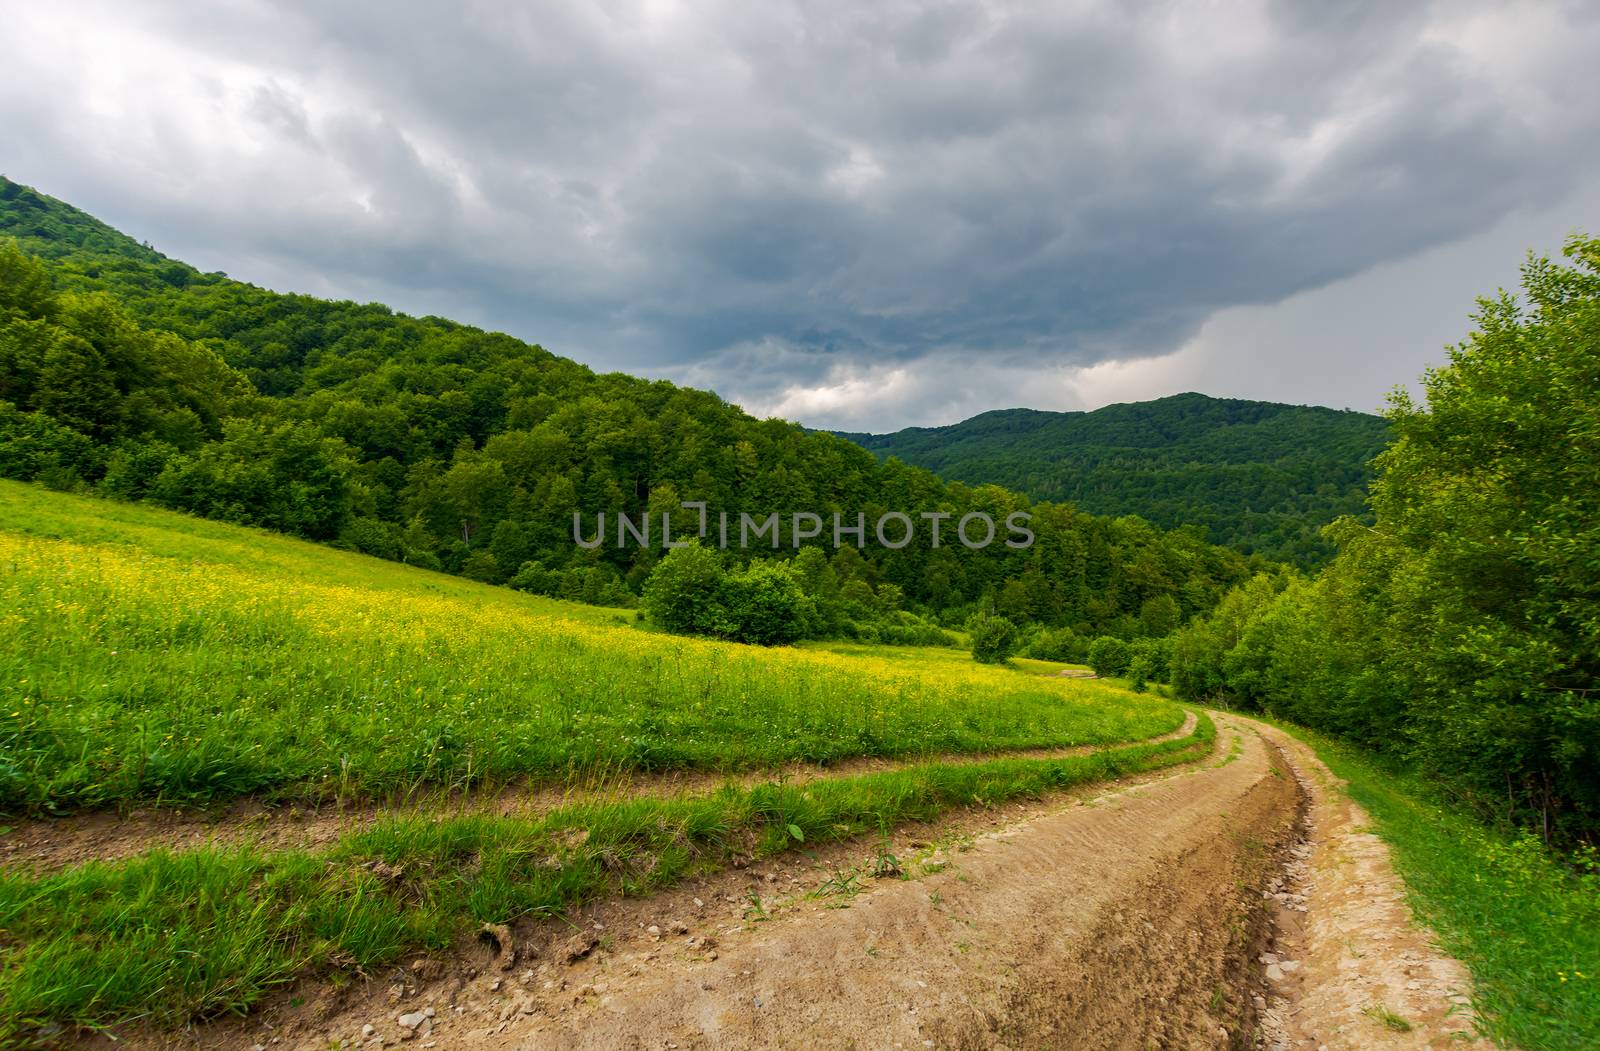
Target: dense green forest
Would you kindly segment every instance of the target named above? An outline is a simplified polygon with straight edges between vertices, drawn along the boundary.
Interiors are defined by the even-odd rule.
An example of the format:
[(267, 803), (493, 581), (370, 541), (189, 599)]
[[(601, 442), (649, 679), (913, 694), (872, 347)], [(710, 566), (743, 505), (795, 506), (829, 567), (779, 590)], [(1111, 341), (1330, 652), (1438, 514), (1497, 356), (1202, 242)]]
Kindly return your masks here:
[(1212, 542), (1308, 568), (1324, 563), (1334, 551), (1319, 530), (1340, 516), (1363, 514), (1371, 461), (1388, 437), (1384, 419), (1353, 411), (1209, 397), (1191, 392), (1148, 402), (1112, 405), (1090, 412), (1050, 412), (1020, 409), (990, 411), (952, 426), (908, 429), (881, 435), (841, 433), (881, 456), (894, 456), (953, 480), (999, 484), (1041, 500), (1069, 501), (1091, 514), (1136, 515), (1163, 527), (1201, 525)]
[[(1161, 637), (1268, 564), (1208, 543), (1199, 529), (1161, 530), (1135, 518), (1100, 518), (991, 485), (967, 486), (780, 420), (757, 420), (710, 393), (589, 369), (506, 335), (362, 304), (275, 293), (171, 260), (75, 209), (14, 182), (0, 180), (0, 474), (276, 529), (379, 556), (565, 598), (628, 606), (643, 592), (661, 552), (637, 546), (583, 549), (573, 542), (573, 514), (664, 512), (696, 499), (714, 511), (864, 513), (870, 523), (886, 510), (1032, 514), (1037, 541), (1027, 549), (910, 546), (820, 547), (798, 560), (789, 545), (768, 554), (810, 602), (809, 631), (891, 641), (937, 641), (981, 609), (1000, 614), (1064, 645), (1094, 635)], [(755, 638), (764, 602), (794, 597), (794, 588), (729, 553), (717, 585)]]
[(1214, 612), (1177, 632), (1172, 657), (1173, 682), (1188, 698), (1222, 698), (1301, 722), (1417, 762), (1480, 812), (1527, 826), (1564, 845), (1600, 840), (1600, 240), (1572, 239), (1566, 249), (1569, 264), (1535, 259), (1523, 268), (1524, 295), (1481, 299), (1474, 332), (1450, 354), (1449, 364), (1424, 376), (1425, 403), (1395, 394), (1388, 416), (1395, 439), (1377, 461), (1372, 524), (1346, 519), (1330, 530), (1340, 553), (1319, 575), (1261, 574), (1231, 593)]

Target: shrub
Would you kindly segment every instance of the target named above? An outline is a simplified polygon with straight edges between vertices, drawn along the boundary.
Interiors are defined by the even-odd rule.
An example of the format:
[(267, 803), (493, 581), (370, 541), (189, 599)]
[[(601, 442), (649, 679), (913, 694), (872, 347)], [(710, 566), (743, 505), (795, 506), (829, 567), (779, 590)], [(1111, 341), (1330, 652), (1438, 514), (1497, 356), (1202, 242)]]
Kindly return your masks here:
[(1023, 655), (1035, 659), (1068, 663), (1081, 663), (1086, 659), (1088, 642), (1070, 628), (1058, 628), (1039, 631), (1022, 650)]
[[(377, 519), (365, 517), (353, 517), (346, 525), (339, 537), (339, 545), (361, 553), (391, 560), (398, 560), (402, 552), (398, 531), (390, 524)], [(107, 481), (113, 476), (108, 472)]]
[(525, 561), (507, 583), (513, 589), (537, 595), (552, 595), (556, 589), (555, 574), (544, 568), (538, 561)]
[(993, 664), (1003, 663), (1015, 652), (1018, 642), (1017, 628), (1012, 621), (1002, 616), (980, 612), (968, 621), (967, 628), (971, 641), (973, 658), (980, 663)]
[(1172, 595), (1164, 593), (1147, 599), (1141, 606), (1140, 620), (1143, 631), (1149, 636), (1158, 637), (1166, 636), (1176, 629), (1182, 621), (1182, 609)]
[(1169, 637), (1165, 638), (1149, 638), (1136, 640), (1129, 644), (1130, 662), (1130, 675), (1137, 666), (1148, 679), (1168, 683), (1174, 641)]
[(150, 497), (159, 504), (198, 515), (280, 530), (314, 539), (330, 539), (338, 534), (351, 514), (350, 462), (347, 448), (341, 440), (323, 437), (312, 425), (303, 423), (275, 425), (238, 419), (225, 426), (225, 440), (203, 446), (195, 453), (170, 459), (151, 485)]
[(608, 566), (594, 565), (582, 573), (579, 599), (586, 604), (621, 607), (633, 607), (635, 599), (615, 570)]
[(716, 634), (721, 620), (721, 594), (727, 575), (721, 558), (714, 550), (691, 543), (669, 552), (652, 571), (643, 588), (643, 606), (654, 623), (665, 630), (683, 634)]
[(816, 620), (815, 606), (787, 565), (757, 560), (741, 571), (729, 573), (716, 551), (693, 544), (670, 552), (651, 573), (644, 587), (644, 606), (654, 623), (671, 632), (712, 636), (761, 645), (777, 645), (795, 641), (813, 632)]
[(878, 633), (880, 641), (893, 645), (920, 646), (959, 647), (961, 641), (954, 634), (935, 625), (918, 620), (910, 620), (898, 623), (884, 623), (879, 626)]
[(471, 552), (463, 562), (459, 571), (462, 576), (485, 583), (500, 583), (504, 577), (497, 560), (491, 552), (485, 549), (480, 549)]
[(1088, 650), (1088, 662), (1097, 675), (1104, 676), (1120, 675), (1128, 670), (1132, 660), (1132, 654), (1129, 644), (1121, 639), (1111, 636), (1100, 636), (1093, 641)]
[(738, 641), (761, 645), (778, 645), (793, 642), (807, 635), (814, 616), (812, 603), (788, 567), (782, 564), (756, 561), (743, 571), (725, 578), (718, 592), (718, 621), (716, 634)]

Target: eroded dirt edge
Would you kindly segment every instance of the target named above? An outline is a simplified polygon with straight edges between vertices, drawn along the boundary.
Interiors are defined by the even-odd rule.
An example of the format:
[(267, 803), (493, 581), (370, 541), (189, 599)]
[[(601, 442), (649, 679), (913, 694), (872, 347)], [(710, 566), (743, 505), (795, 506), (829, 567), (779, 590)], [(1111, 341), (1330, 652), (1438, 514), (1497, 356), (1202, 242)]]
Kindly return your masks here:
[(1414, 921), (1403, 882), (1393, 868), (1386, 845), (1372, 832), (1368, 815), (1344, 793), (1342, 784), (1304, 742), (1265, 724), (1240, 718), (1237, 723), (1261, 735), (1285, 753), (1311, 804), (1300, 840), (1292, 846), (1286, 870), (1267, 889), (1267, 904), (1273, 915), (1273, 944), (1259, 959), (1263, 969), (1255, 1003), (1261, 1014), (1260, 1046), (1273, 1051), (1308, 1049), (1491, 1047), (1479, 1038), (1471, 1005), (1471, 976), (1463, 964), (1442, 952), (1430, 931)]

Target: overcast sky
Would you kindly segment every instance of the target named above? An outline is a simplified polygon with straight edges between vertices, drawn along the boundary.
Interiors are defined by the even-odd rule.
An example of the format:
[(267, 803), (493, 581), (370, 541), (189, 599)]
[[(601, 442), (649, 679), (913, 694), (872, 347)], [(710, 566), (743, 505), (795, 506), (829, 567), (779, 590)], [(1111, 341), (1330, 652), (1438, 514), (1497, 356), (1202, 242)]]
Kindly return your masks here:
[(1474, 296), (1514, 282), (1525, 251), (1555, 252), (1569, 232), (1600, 232), (1600, 98), (1591, 68), (1600, 48), (1600, 4), (1204, 3), (721, 3), (115, 2), (0, 0), (7, 56), (0, 68), (0, 171), (82, 208), (186, 262), (280, 289), (374, 301), (505, 330), (592, 365), (708, 387), (756, 412), (855, 430), (946, 423), (995, 407), (1084, 408), (1187, 391), (1371, 409), (1466, 334)]

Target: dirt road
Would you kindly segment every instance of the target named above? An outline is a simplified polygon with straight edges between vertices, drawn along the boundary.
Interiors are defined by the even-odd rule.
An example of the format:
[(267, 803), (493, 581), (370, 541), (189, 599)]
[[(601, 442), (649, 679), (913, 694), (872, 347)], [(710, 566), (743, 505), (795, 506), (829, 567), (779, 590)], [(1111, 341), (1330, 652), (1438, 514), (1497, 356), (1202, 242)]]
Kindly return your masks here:
[[(560, 806), (642, 796), (669, 797), (710, 793), (727, 784), (747, 786), (773, 780), (796, 784), (871, 774), (923, 761), (959, 765), (995, 759), (1057, 759), (1121, 747), (1111, 744), (922, 756), (913, 760), (864, 757), (841, 760), (825, 767), (795, 762), (776, 767), (729, 774), (695, 770), (619, 774), (573, 784), (498, 787), (489, 791), (464, 793), (419, 791), (413, 798), (392, 802), (369, 801), (347, 807), (333, 804), (320, 807), (274, 806), (250, 797), (207, 812), (183, 809), (88, 812), (67, 817), (27, 820), (10, 829), (0, 842), (0, 867), (42, 874), (93, 860), (113, 861), (159, 847), (175, 851), (215, 845), (256, 846), (271, 850), (323, 848), (385, 816), (491, 814), (534, 818)], [(1136, 743), (1155, 743), (1190, 736), (1197, 722), (1191, 711), (1175, 730)]]
[[(516, 956), (416, 965), (358, 989), (267, 1012), (257, 1020), (193, 1034), (200, 1044), (300, 1048), (408, 1046), (447, 1048), (1330, 1048), (1459, 1046), (1472, 1021), (1463, 1009), (1467, 975), (1413, 926), (1383, 849), (1311, 754), (1274, 730), (1222, 715), (1216, 755), (1187, 770), (1028, 808), (969, 814), (935, 828), (909, 830), (868, 860), (859, 844), (817, 853), (798, 863), (727, 872), (652, 898), (606, 903), (563, 928), (549, 923), (515, 932)], [(872, 877), (890, 854), (906, 878)]]

